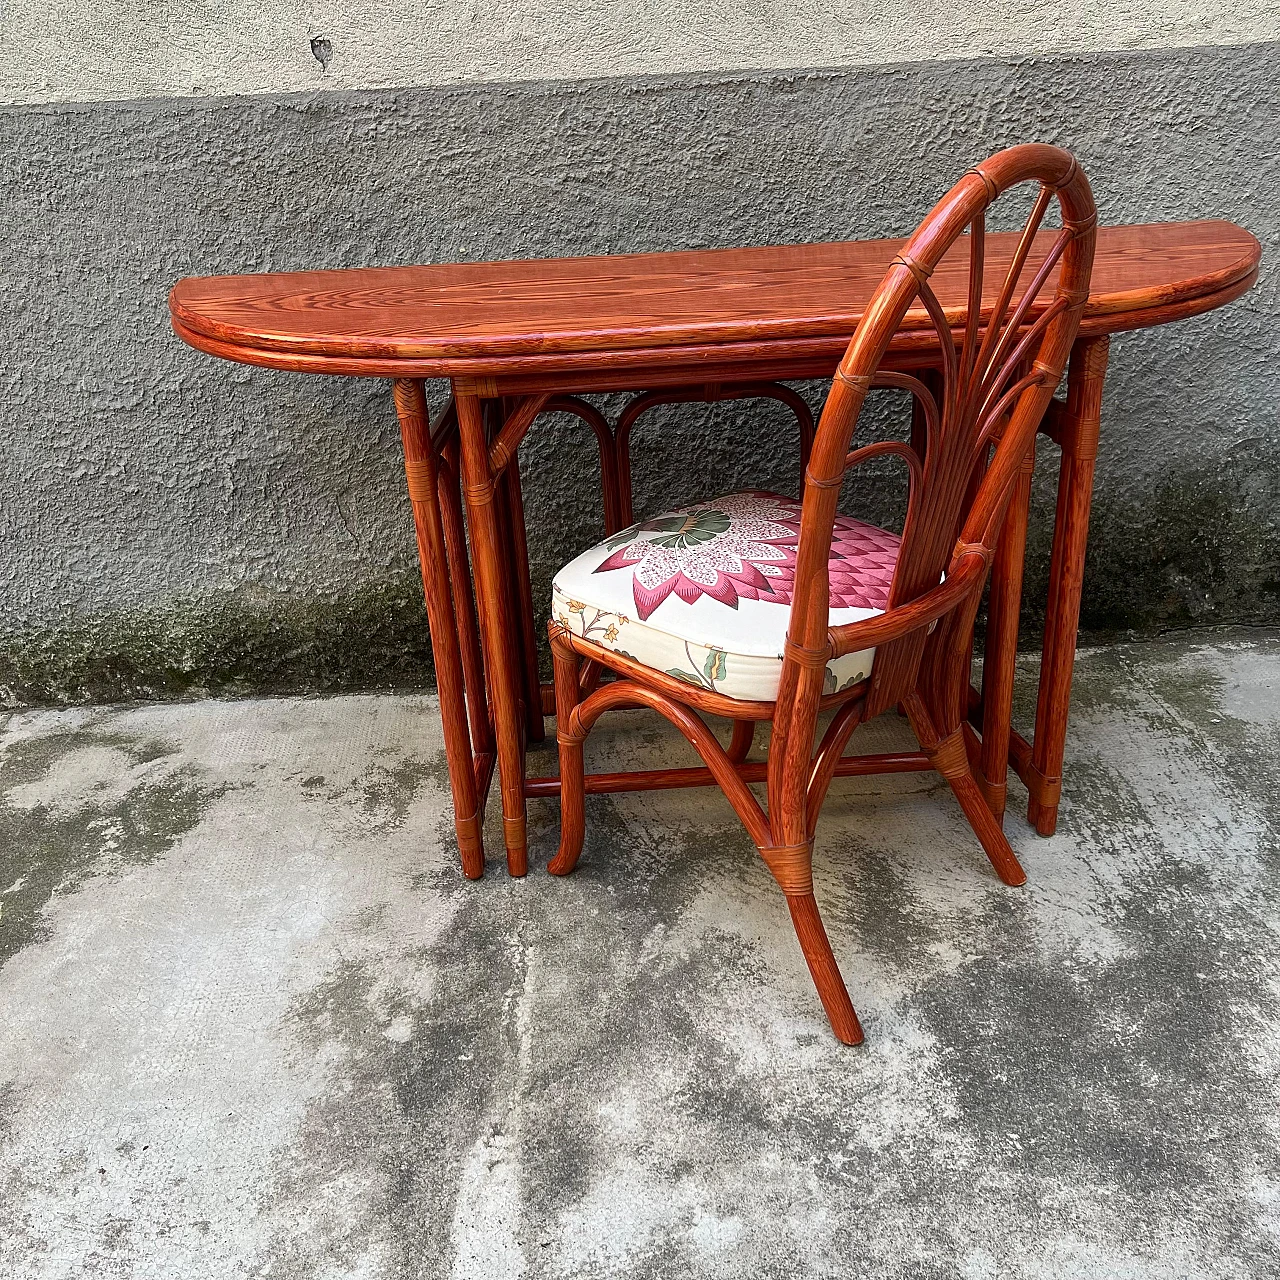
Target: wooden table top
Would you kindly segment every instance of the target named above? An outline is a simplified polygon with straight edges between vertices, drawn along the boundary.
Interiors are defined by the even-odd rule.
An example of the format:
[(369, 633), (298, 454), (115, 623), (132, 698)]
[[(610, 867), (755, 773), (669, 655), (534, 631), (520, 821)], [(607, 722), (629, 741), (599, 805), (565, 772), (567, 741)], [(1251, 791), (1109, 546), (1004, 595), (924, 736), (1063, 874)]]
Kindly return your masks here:
[[(654, 364), (708, 367), (760, 359), (764, 353), (834, 365), (902, 239), (594, 257), (189, 278), (178, 282), (169, 299), (174, 329), (193, 346), (240, 362), (304, 371), (422, 377), (540, 376), (611, 367), (622, 382)], [(1100, 227), (1090, 298), (1081, 333), (1098, 333), (1145, 327), (1205, 311), (1245, 292), (1256, 277), (1261, 246), (1250, 233), (1226, 220)], [(930, 282), (945, 309), (964, 308), (968, 250), (962, 240)], [(1018, 236), (989, 235), (986, 278), (992, 302)], [(921, 308), (909, 313), (900, 336), (904, 349), (937, 342)], [(1048, 231), (1037, 238), (1027, 276), (1053, 237)]]

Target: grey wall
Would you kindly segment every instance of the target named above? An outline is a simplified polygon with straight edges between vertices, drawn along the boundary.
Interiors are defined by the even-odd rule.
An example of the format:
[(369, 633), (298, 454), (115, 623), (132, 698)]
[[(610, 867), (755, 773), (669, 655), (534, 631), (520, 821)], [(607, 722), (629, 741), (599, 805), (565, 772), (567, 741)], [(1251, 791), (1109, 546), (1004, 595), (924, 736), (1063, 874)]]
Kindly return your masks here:
[(831, 67), (904, 61), (1242, 44), (1275, 38), (1280, 26), (1279, 0), (1080, 0), (1068, 5), (1011, 4), (1004, 0), (956, 0), (921, 5), (917, 0), (647, 0), (378, 0), (95, 0), (61, 0), (52, 21), (50, 0), (3, 0), (0, 11), (0, 102), (89, 101), (157, 96), (247, 94), (296, 90), (392, 88), (459, 83), (531, 81), (716, 71)]
[[(413, 682), (427, 674), (426, 641), (393, 414), (383, 385), (234, 368), (185, 348), (167, 329), (166, 290), (184, 274), (758, 243), (905, 233), (963, 168), (999, 146), (1036, 138), (1069, 145), (1085, 165), (1107, 221), (1229, 216), (1264, 241), (1264, 278), (1250, 295), (1211, 316), (1114, 342), (1084, 613), (1087, 628), (1149, 628), (1193, 622), (1276, 622), (1280, 609), (1277, 237), (1280, 233), (1278, 46), (1236, 47), (922, 63), (821, 72), (702, 74), (679, 77), (8, 107), (0, 137), (5, 243), (0, 285), (5, 362), (0, 471), (0, 680), (10, 700), (232, 687), (275, 688)], [(748, 405), (700, 422), (686, 412), (657, 417), (636, 448), (640, 510), (744, 482), (788, 482), (791, 442), (784, 414)], [(596, 535), (587, 446), (577, 429), (563, 422), (534, 432), (524, 459), (540, 592), (556, 564)], [(1030, 595), (1042, 595), (1049, 468), (1044, 469)], [(860, 497), (874, 515), (885, 503), (865, 486)]]

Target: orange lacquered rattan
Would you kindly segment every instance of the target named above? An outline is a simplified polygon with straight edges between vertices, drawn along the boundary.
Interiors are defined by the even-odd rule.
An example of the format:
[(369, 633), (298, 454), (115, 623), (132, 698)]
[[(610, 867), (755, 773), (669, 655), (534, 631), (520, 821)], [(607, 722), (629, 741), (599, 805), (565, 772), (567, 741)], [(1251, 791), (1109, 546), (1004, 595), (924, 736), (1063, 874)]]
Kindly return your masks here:
[[(1097, 219), (1087, 180), (1069, 153), (1056, 148), (1030, 144), (1001, 152), (965, 175), (933, 210), (898, 254), (865, 312), (837, 370), (808, 455), (793, 601), (779, 694), (775, 703), (745, 703), (692, 688), (552, 625), (563, 822), (560, 848), (549, 869), (565, 875), (580, 857), (584, 831), (583, 741), (600, 714), (611, 707), (646, 705), (669, 719), (694, 746), (736, 810), (786, 897), (799, 940), (832, 1027), (843, 1042), (858, 1043), (863, 1035), (812, 895), (811, 853), (817, 815), (853, 728), (890, 707), (903, 707), (931, 765), (946, 778), (1000, 877), (1011, 885), (1026, 879), (993, 811), (995, 797), (979, 787), (971, 757), (982, 748), (967, 737), (973, 623), (1005, 523), (1024, 521), (1028, 468), (1037, 432), (1070, 355), (1089, 288)], [(877, 618), (830, 628), (828, 562), (840, 486), (849, 467), (886, 454), (901, 458), (911, 476), (908, 512), (887, 611)], [(995, 303), (983, 307), (985, 211), (1005, 190), (1028, 181), (1040, 184), (1036, 202)], [(867, 391), (880, 384), (910, 390), (917, 404), (911, 443), (882, 442), (849, 451)], [(942, 376), (934, 381), (881, 367), (911, 306), (923, 305), (942, 347)], [(749, 790), (743, 761), (751, 739), (740, 728), (726, 753), (698, 712), (727, 715), (740, 724), (771, 719), (766, 806)], [(961, 314), (943, 311), (928, 283), (935, 266), (968, 232), (969, 301)], [(823, 698), (823, 672), (832, 657), (876, 647), (870, 679), (849, 692)], [(1055, 198), (1063, 227), (1025, 285), (1021, 277), (1035, 235)], [(591, 692), (583, 686), (582, 659), (616, 671), (618, 679)], [(815, 752), (818, 711), (834, 703), (839, 706)], [(994, 584), (999, 591), (1016, 583), (1008, 565)]]

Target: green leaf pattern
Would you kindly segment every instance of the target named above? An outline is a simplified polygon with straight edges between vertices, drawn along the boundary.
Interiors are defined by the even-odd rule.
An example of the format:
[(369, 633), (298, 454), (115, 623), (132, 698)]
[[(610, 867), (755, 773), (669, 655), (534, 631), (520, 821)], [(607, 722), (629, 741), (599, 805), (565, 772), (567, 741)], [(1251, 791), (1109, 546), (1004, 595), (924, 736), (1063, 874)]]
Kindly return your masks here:
[(604, 545), (611, 551), (636, 540), (640, 533), (657, 533), (663, 535), (649, 540), (655, 545), (668, 549), (683, 549), (706, 542), (729, 530), (731, 523), (730, 515), (714, 508), (701, 508), (681, 514), (659, 517), (634, 525), (608, 539)]
[[(604, 611), (576, 600), (568, 600), (566, 612), (558, 610), (560, 621), (576, 634), (593, 640), (634, 661), (648, 665), (616, 643), (629, 620), (626, 615)], [(729, 672), (728, 654), (722, 647), (707, 646), (706, 656), (700, 662), (693, 652), (689, 641), (683, 641), (689, 669), (675, 667), (665, 668), (665, 674), (695, 687), (714, 692), (723, 684)], [(838, 685), (835, 673), (829, 665), (824, 672), (823, 695), (845, 691), (866, 679), (866, 671), (858, 670)], [(580, 619), (575, 626), (574, 617)]]
[(697, 662), (690, 649), (689, 641), (684, 641), (684, 648), (692, 671), (675, 668), (666, 669), (665, 674), (708, 691), (716, 692), (716, 684), (725, 680), (728, 671), (726, 650), (711, 646), (699, 673)]
[(717, 681), (723, 681), (727, 671), (725, 650), (714, 648), (710, 649), (703, 668), (703, 673), (709, 687), (714, 688)]

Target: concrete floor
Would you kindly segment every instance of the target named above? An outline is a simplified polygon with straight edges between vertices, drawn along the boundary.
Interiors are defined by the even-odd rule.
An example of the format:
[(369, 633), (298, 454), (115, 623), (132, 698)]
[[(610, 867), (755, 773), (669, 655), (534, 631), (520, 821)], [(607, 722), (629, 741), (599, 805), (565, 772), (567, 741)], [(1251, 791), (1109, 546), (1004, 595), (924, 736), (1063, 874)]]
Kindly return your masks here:
[[(717, 793), (670, 793), (595, 801), (582, 868), (567, 882), (542, 872), (554, 839), (554, 807), (534, 805), (532, 874), (465, 883), (456, 870), (438, 721), (428, 696), (224, 702), (15, 713), (0, 733), (0, 1272), (6, 1277), (641, 1277), (1258, 1277), (1280, 1274), (1280, 849), (1280, 638), (1207, 638), (1093, 650), (1080, 659), (1062, 826), (1052, 840), (1037, 839), (1014, 811), (1006, 824), (1031, 878), (1021, 891), (999, 884), (948, 796), (928, 774), (836, 784), (818, 840), (817, 892), (869, 1038), (851, 1051), (831, 1038), (772, 883)], [(669, 732), (635, 717), (593, 737), (595, 754), (638, 763), (684, 758)], [(904, 738), (891, 716), (865, 732), (867, 750)]]

